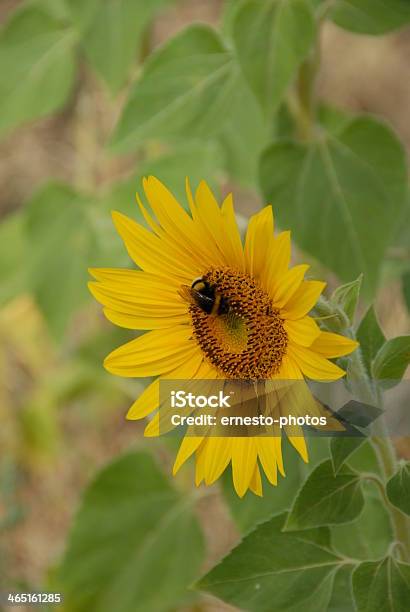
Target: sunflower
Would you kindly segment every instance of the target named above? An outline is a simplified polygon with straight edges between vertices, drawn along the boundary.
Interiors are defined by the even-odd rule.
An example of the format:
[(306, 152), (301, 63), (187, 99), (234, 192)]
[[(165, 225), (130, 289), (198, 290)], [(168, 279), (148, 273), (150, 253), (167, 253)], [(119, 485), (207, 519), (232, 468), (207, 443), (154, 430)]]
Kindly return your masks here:
[[(178, 380), (239, 379), (247, 381), (270, 380), (305, 380), (335, 381), (346, 373), (329, 359), (346, 355), (356, 349), (357, 343), (346, 337), (321, 330), (310, 313), (326, 284), (322, 282), (304, 279), (309, 265), (290, 266), (291, 244), (289, 230), (275, 236), (272, 207), (268, 205), (250, 219), (243, 245), (235, 217), (232, 195), (227, 196), (220, 207), (207, 183), (202, 180), (193, 196), (187, 182), (188, 213), (160, 181), (152, 176), (143, 180), (143, 187), (150, 210), (137, 198), (146, 227), (117, 212), (113, 212), (113, 221), (131, 258), (140, 269), (90, 269), (95, 280), (89, 284), (92, 294), (104, 307), (105, 316), (116, 325), (130, 329), (150, 330), (111, 352), (103, 363), (109, 372), (126, 377), (156, 377), (130, 408), (127, 419), (142, 419), (157, 411), (145, 430), (147, 436), (159, 435), (159, 381), (163, 379)], [(278, 471), (284, 475), (280, 436), (262, 437), (216, 437), (196, 435), (183, 437), (174, 465), (174, 475), (189, 457), (196, 455), (196, 485), (214, 483), (231, 462), (234, 488), (240, 497), (249, 489), (262, 496), (261, 467), (272, 485), (276, 485)], [(198, 278), (230, 305), (230, 317), (207, 312), (180, 290), (184, 287), (191, 288)], [(287, 433), (287, 438), (306, 463), (308, 454), (303, 432), (299, 428)]]

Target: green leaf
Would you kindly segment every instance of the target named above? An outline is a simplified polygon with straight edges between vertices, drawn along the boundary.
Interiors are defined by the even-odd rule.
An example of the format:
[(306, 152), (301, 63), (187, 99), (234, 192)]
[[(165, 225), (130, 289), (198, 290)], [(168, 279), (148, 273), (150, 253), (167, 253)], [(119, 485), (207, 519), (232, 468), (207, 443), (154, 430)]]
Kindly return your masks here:
[(23, 214), (19, 212), (11, 215), (4, 219), (0, 225), (0, 305), (2, 305), (20, 293), (26, 290), (27, 283), (26, 272), (26, 256), (24, 232), (24, 223)]
[(69, 20), (70, 17), (68, 8), (65, 0), (31, 0), (31, 3), (36, 6), (38, 6), (46, 10), (48, 14), (59, 20)]
[(268, 116), (277, 108), (285, 92), (295, 79), (299, 67), (310, 51), (315, 40), (316, 29), (314, 17), (307, 0), (279, 0), (261, 3), (257, 0), (247, 0), (238, 10), (233, 26), (233, 35), (238, 57), (245, 75)]
[(410, 599), (410, 565), (401, 562), (389, 556), (381, 560), (373, 562), (365, 562), (359, 565), (353, 574), (353, 591), (357, 609), (358, 612), (372, 612), (377, 609), (380, 612), (407, 612)]
[(373, 361), (381, 347), (383, 346), (386, 340), (384, 335), (379, 325), (373, 305), (372, 307), (371, 305), (362, 320), (357, 331), (356, 337), (360, 344), (360, 349), (363, 360), (369, 375), (372, 376), (372, 365)]
[(357, 33), (366, 34), (378, 35), (404, 26), (410, 22), (410, 6), (408, 0), (337, 0), (333, 9), (331, 10), (330, 15), (337, 25)]
[(387, 341), (379, 350), (375, 358), (373, 366), (373, 373), (375, 378), (381, 381), (383, 386), (387, 388), (391, 387), (400, 382), (410, 362), (410, 336), (401, 336)]
[(124, 85), (137, 59), (138, 50), (141, 46), (143, 35), (147, 27), (156, 14), (170, 0), (151, 0), (147, 2), (132, 0), (67, 0), (74, 22), (78, 28), (87, 57), (94, 68), (106, 82), (114, 94)]
[(255, 612), (284, 612), (288, 610), (294, 612), (315, 612), (326, 609), (332, 594), (334, 577), (343, 560), (330, 548), (330, 534), (327, 528), (316, 529), (290, 533), (282, 531), (286, 515), (281, 514), (260, 525), (253, 531), (219, 564), (201, 579), (198, 586), (232, 605)]
[(333, 587), (333, 592), (326, 612), (349, 612), (354, 610), (354, 606), (353, 597), (351, 591), (351, 582), (352, 566), (348, 565), (341, 568), (336, 574)]
[(391, 503), (407, 515), (410, 515), (410, 463), (402, 463), (399, 468), (396, 474), (388, 481), (386, 489), (387, 495)]
[(356, 450), (365, 442), (366, 438), (363, 436), (346, 437), (348, 436), (333, 436), (330, 441), (330, 448), (333, 467), (335, 474), (337, 474), (343, 465)]
[(72, 88), (75, 71), (75, 58), (73, 48), (75, 41), (73, 31), (40, 7), (28, 5), (13, 14), (0, 33), (0, 133), (3, 133), (27, 121), (45, 116), (61, 108), (65, 103)]
[(112, 139), (112, 146), (115, 151), (121, 151), (138, 148), (146, 139), (163, 139), (174, 140), (178, 137), (208, 138), (218, 132), (229, 117), (232, 101), (237, 94), (238, 71), (233, 63), (231, 55), (224, 46), (217, 33), (207, 26), (194, 25), (182, 31), (150, 56), (146, 63), (142, 74), (132, 90)]
[(31, 287), (49, 325), (56, 336), (61, 336), (72, 315), (88, 297), (87, 286), (87, 267), (93, 266), (97, 251), (94, 232), (91, 227), (88, 211), (90, 203), (85, 197), (81, 196), (70, 187), (62, 184), (50, 183), (38, 191), (27, 205), (25, 228), (30, 257), (27, 263), (29, 270), (28, 275)]
[(354, 318), (359, 298), (360, 291), (363, 279), (362, 273), (356, 280), (338, 287), (332, 294), (331, 299), (336, 305), (342, 308), (347, 315), (351, 323), (353, 323)]
[(388, 549), (391, 544), (393, 537), (389, 514), (378, 490), (373, 483), (365, 482), (363, 485), (365, 501), (364, 509), (358, 518), (354, 522), (343, 525), (332, 526), (332, 545), (337, 552), (346, 557), (359, 559), (368, 561), (379, 559), (387, 553)]
[(134, 452), (117, 459), (102, 470), (87, 490), (75, 520), (68, 542), (68, 546), (59, 575), (68, 608), (74, 612), (106, 612), (114, 610), (118, 612), (134, 612), (152, 610), (159, 612), (175, 608), (199, 569), (203, 554), (202, 536), (192, 509), (192, 502), (180, 496), (171, 486), (150, 455), (140, 452)]
[(307, 145), (290, 142), (279, 142), (269, 147), (263, 155), (261, 165), (261, 183), (266, 199), (272, 203), (281, 226), (292, 228), (293, 234), (300, 247), (317, 258), (340, 276), (345, 281), (363, 272), (365, 287), (368, 293), (376, 288), (382, 263), (399, 215), (406, 203), (407, 173), (403, 148), (395, 136), (387, 127), (369, 118), (357, 118), (337, 135), (328, 133), (319, 140)]
[(349, 113), (345, 108), (343, 111), (341, 109), (322, 102), (319, 105), (317, 110), (318, 116), (318, 122), (322, 125), (331, 133), (337, 134), (345, 129), (352, 120), (353, 118), (353, 113)]
[(377, 455), (373, 446), (368, 437), (366, 442), (360, 446), (358, 450), (350, 456), (349, 461), (349, 467), (354, 470), (362, 472), (373, 473), (379, 474), (379, 461)]
[(239, 76), (237, 93), (232, 100), (229, 116), (216, 137), (225, 155), (224, 166), (227, 170), (231, 178), (241, 185), (253, 188), (257, 188), (259, 156), (268, 143), (269, 133), (261, 108), (251, 90), (243, 77)]
[(326, 460), (317, 467), (309, 476), (298, 493), (285, 525), (286, 530), (305, 529), (318, 526), (345, 523), (353, 520), (359, 515), (363, 508), (364, 502), (359, 474), (350, 470), (347, 466), (343, 466), (335, 476), (331, 460)]

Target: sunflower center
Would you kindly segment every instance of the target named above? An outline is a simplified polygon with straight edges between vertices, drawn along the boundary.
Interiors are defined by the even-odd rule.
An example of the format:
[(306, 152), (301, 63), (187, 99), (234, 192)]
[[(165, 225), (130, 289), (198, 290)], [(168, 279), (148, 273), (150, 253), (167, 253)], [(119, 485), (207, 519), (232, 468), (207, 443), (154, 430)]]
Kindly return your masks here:
[(225, 267), (210, 269), (203, 278), (215, 291), (215, 296), (221, 296), (228, 303), (228, 312), (224, 314), (208, 314), (195, 301), (189, 306), (195, 338), (209, 361), (227, 378), (255, 380), (268, 378), (279, 371), (287, 347), (288, 339), (278, 310), (273, 307), (270, 297), (248, 274)]

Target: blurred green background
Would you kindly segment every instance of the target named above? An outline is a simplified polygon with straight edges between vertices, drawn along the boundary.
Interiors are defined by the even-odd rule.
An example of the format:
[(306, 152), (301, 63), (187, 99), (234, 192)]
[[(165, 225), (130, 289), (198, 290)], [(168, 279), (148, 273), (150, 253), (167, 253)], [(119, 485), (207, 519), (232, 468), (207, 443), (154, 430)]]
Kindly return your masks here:
[[(86, 289), (87, 267), (131, 265), (109, 218), (112, 208), (138, 217), (134, 196), (143, 174), (155, 174), (183, 200), (185, 175), (195, 184), (204, 177), (221, 196), (232, 190), (242, 223), (268, 199), (279, 213), (279, 226), (292, 228), (293, 195), (270, 178), (287, 172), (286, 158), (278, 158), (278, 149), (268, 149), (259, 179), (259, 157), (268, 144), (295, 137), (305, 146), (310, 137), (303, 112), (303, 90), (294, 104), (292, 86), (303, 86), (303, 51), (288, 49), (286, 39), (273, 57), (272, 67), (281, 90), (266, 91), (265, 71), (245, 30), (254, 17), (257, 33), (261, 2), (143, 0), (0, 0), (0, 72), (0, 587), (24, 591), (61, 589), (59, 571), (73, 517), (87, 484), (109, 460), (132, 448), (142, 451), (123, 460), (124, 490), (102, 488), (125, 502), (98, 515), (85, 517), (79, 531), (105, 533), (111, 524), (125, 525), (136, 541), (154, 526), (144, 522), (151, 513), (159, 523), (164, 507), (184, 506), (173, 528), (159, 535), (153, 552), (141, 550), (135, 559), (125, 545), (111, 558), (101, 542), (84, 539), (84, 551), (95, 546), (102, 560), (120, 576), (103, 603), (81, 598), (81, 590), (102, 588), (103, 578), (87, 557), (82, 567), (77, 533), (66, 560), (68, 578), (64, 587), (78, 591), (70, 610), (223, 610), (225, 605), (208, 597), (184, 593), (186, 588), (202, 570), (210, 567), (238, 540), (239, 534), (275, 512), (287, 508), (307, 469), (288, 448), (288, 476), (276, 490), (265, 485), (265, 499), (235, 499), (229, 481), (193, 495), (193, 471), (187, 466), (171, 485), (168, 479), (176, 448), (173, 440), (143, 441), (141, 424), (124, 420), (127, 409), (147, 381), (120, 380), (102, 370), (103, 356), (134, 334), (108, 324)], [(353, 170), (344, 166), (349, 206), (361, 199), (367, 201), (358, 232), (366, 242), (364, 258), (370, 270), (363, 305), (373, 299), (386, 337), (408, 333), (410, 296), (409, 211), (404, 152), (410, 148), (409, 13), (397, 11), (365, 16), (340, 12), (322, 22), (316, 50), (320, 57), (312, 87), (321, 128), (334, 135), (356, 114), (371, 114), (383, 123), (361, 124), (356, 156), (374, 154), (370, 169), (359, 163)], [(311, 262), (313, 274), (328, 281), (331, 290), (341, 281), (354, 280), (362, 270), (349, 254), (354, 250), (336, 211), (329, 233), (334, 244), (334, 228), (340, 228), (339, 242), (347, 252), (335, 259), (312, 227), (295, 227), (295, 258)], [(324, 170), (306, 186), (306, 218), (318, 219), (319, 183), (327, 187)], [(119, 556), (129, 561), (131, 576), (146, 572), (153, 581), (148, 595), (120, 569)], [(168, 64), (171, 51), (152, 53), (177, 35), (172, 52), (183, 57), (180, 64)], [(140, 509), (141, 499), (155, 482), (158, 501)], [(321, 442), (312, 440), (312, 465), (328, 453)], [(171, 565), (177, 568), (156, 600), (152, 594)], [(397, 441), (398, 455), (410, 458), (410, 446), (405, 439)], [(370, 182), (377, 166), (386, 194)], [(179, 33), (197, 23), (212, 25), (220, 34), (196, 26), (178, 39)], [(173, 90), (186, 98), (172, 111)], [(115, 480), (116, 463), (100, 477)], [(312, 12), (329, 3), (309, 0)], [(164, 533), (179, 533), (179, 544)], [(131, 582), (130, 595), (118, 603)], [(281, 65), (275, 57), (293, 58)], [(269, 23), (269, 27), (286, 27), (286, 23)]]

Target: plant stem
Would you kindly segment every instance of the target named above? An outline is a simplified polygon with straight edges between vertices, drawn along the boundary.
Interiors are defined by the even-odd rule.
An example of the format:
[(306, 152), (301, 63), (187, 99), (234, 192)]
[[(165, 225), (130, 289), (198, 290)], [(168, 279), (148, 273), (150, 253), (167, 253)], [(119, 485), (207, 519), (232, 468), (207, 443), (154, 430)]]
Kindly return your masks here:
[[(395, 451), (389, 436), (384, 416), (382, 415), (375, 421), (373, 431), (374, 435), (369, 439), (375, 451), (383, 480), (376, 477), (372, 478), (377, 483), (382, 494), (382, 498), (388, 511), (395, 539), (402, 545), (396, 549), (404, 561), (410, 561), (410, 521), (403, 513), (390, 503), (385, 490), (387, 480), (391, 478), (397, 469), (397, 461)], [(350, 359), (350, 375), (349, 380), (358, 399), (365, 402), (370, 403), (382, 408), (381, 396), (377, 386), (373, 385), (366, 372), (361, 355), (360, 347), (352, 355)]]

